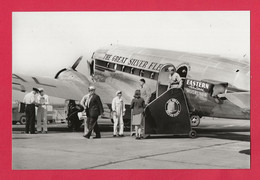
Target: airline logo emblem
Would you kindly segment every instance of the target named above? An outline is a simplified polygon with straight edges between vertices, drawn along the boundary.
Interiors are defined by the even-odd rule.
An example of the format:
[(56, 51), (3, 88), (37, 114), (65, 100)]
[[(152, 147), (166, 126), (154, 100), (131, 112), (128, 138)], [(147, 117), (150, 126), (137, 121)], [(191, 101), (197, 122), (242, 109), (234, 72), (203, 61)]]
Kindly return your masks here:
[(170, 117), (174, 117), (178, 116), (181, 111), (181, 106), (180, 102), (176, 99), (174, 98), (172, 98), (168, 100), (165, 105), (165, 110), (168, 116), (169, 115)]

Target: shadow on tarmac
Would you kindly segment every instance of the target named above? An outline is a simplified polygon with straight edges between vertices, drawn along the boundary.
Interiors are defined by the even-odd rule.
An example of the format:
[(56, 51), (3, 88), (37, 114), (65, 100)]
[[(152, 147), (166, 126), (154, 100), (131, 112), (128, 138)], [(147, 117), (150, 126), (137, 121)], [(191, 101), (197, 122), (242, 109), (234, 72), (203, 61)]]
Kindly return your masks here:
[[(217, 134), (213, 134), (214, 132), (211, 134), (197, 134), (197, 136), (196, 138), (206, 137), (209, 138), (213, 138), (229, 140), (241, 141), (250, 142), (250, 135), (235, 134), (231, 133)], [(185, 138), (191, 138), (187, 135), (152, 135), (150, 136), (149, 136), (145, 139), (165, 139), (176, 138), (180, 139)]]
[(223, 133), (219, 134), (199, 134), (198, 137), (203, 137), (212, 138), (223, 139), (230, 140), (243, 141), (250, 142), (250, 135), (239, 134), (231, 133)]

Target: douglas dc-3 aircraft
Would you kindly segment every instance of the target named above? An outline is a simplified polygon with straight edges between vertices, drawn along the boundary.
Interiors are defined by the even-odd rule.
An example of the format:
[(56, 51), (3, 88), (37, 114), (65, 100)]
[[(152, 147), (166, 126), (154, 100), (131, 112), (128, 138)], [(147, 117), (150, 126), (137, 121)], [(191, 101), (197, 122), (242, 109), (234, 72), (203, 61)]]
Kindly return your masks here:
[[(126, 104), (130, 104), (136, 89), (139, 89), (139, 79), (144, 78), (147, 84), (154, 93), (154, 100), (159, 99), (167, 90), (169, 67), (175, 67), (183, 80), (183, 85), (182, 89), (188, 104), (188, 111), (192, 126), (199, 126), (201, 116), (240, 119), (250, 119), (250, 70), (249, 63), (221, 57), (214, 55), (189, 53), (155, 49), (122, 46), (120, 45), (112, 45), (105, 48), (98, 49), (87, 62), (88, 67), (86, 76), (76, 70), (76, 69), (82, 58), (81, 56), (71, 67), (62, 69), (55, 75), (54, 79), (45, 77), (29, 76), (14, 73), (12, 76), (12, 88), (23, 92), (27, 91), (31, 91), (33, 87), (43, 87), (47, 95), (68, 99), (79, 100), (88, 92), (88, 88), (91, 84), (96, 86), (96, 93), (100, 95), (103, 102), (107, 107), (111, 107), (111, 102), (117, 90), (121, 90)], [(129, 109), (128, 107), (126, 119), (130, 117)], [(165, 107), (165, 104), (160, 105)]]

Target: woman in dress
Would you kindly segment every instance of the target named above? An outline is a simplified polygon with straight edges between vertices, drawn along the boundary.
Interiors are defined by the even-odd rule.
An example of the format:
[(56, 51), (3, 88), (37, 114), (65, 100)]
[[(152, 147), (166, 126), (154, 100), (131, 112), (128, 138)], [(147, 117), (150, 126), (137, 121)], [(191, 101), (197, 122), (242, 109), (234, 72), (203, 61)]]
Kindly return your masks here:
[(143, 115), (145, 104), (145, 102), (143, 98), (141, 98), (141, 94), (140, 90), (136, 90), (135, 92), (134, 99), (132, 100), (130, 108), (133, 109), (132, 112), (133, 117), (132, 121), (132, 125), (135, 125), (136, 139), (141, 139), (141, 130), (143, 122)]

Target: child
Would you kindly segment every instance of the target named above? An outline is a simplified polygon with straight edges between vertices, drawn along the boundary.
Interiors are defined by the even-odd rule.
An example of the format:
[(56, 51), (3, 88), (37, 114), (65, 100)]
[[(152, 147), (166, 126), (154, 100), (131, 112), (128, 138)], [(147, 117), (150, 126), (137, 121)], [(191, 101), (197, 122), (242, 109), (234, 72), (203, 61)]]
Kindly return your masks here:
[(145, 102), (143, 98), (141, 98), (141, 94), (140, 90), (136, 90), (135, 92), (134, 99), (132, 100), (130, 108), (133, 109), (132, 114), (133, 114), (132, 125), (135, 125), (136, 137), (136, 139), (141, 139), (141, 134), (142, 118), (143, 120), (142, 115), (144, 111), (145, 103)]

